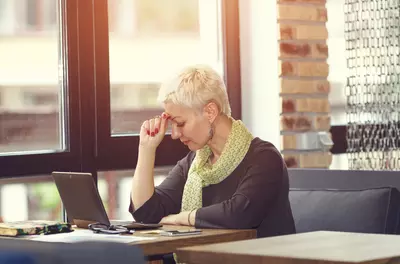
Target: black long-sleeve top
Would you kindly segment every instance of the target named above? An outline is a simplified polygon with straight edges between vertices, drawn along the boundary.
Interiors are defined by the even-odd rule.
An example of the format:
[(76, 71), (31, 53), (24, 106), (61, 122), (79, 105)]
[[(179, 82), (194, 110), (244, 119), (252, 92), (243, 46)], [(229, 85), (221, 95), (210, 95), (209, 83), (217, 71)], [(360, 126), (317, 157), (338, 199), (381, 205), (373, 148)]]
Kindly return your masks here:
[[(200, 228), (252, 229), (257, 229), (257, 237), (263, 237), (290, 234), (295, 233), (295, 226), (288, 197), (289, 183), (287, 169), (280, 152), (270, 143), (255, 137), (244, 159), (230, 175), (220, 183), (204, 187), (202, 191), (203, 207), (197, 210), (196, 215), (195, 227)], [(167, 178), (156, 188), (151, 198), (135, 211), (131, 202), (129, 209), (135, 220), (147, 223), (157, 223), (165, 216), (179, 213), (181, 209), (182, 194), (190, 166), (195, 156), (195, 152), (190, 152), (186, 157), (179, 161), (175, 167), (171, 170)]]

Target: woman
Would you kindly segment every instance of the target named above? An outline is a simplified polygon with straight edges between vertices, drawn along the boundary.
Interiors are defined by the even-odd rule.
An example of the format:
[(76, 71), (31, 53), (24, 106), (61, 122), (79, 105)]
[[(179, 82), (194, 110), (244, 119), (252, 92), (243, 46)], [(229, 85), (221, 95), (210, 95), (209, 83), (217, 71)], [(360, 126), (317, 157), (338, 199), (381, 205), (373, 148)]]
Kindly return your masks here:
[[(240, 120), (233, 120), (224, 82), (217, 72), (206, 66), (196, 66), (185, 68), (170, 84), (161, 87), (159, 97), (166, 111), (160, 116), (144, 122), (141, 129), (138, 161), (132, 183), (131, 202), (130, 211), (135, 219), (142, 222), (192, 226), (200, 228), (257, 229), (257, 236), (262, 237), (288, 234), (296, 232), (288, 197), (288, 176), (285, 164), (278, 150), (270, 143), (253, 137)], [(172, 126), (172, 139), (178, 139), (190, 149), (189, 154), (177, 163), (168, 176), (158, 187), (154, 187), (153, 173), (156, 149), (164, 137), (169, 122)]]

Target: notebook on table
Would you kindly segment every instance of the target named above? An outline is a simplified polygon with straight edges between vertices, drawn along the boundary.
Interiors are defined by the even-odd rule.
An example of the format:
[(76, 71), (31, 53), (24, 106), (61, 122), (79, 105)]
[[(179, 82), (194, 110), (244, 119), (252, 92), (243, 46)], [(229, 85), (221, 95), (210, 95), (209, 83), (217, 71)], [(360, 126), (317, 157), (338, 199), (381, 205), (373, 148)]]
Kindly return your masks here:
[(14, 237), (26, 235), (43, 235), (60, 233), (64, 233), (73, 231), (71, 227), (71, 224), (67, 223), (52, 221), (46, 221), (36, 220), (34, 221), (22, 221), (8, 222), (0, 223), (0, 236), (5, 236)]
[(65, 172), (53, 172), (52, 175), (56, 185), (67, 214), (69, 221), (78, 227), (87, 229), (89, 224), (97, 223), (109, 226), (114, 225), (122, 226), (129, 229), (153, 229), (161, 227), (163, 226), (161, 224), (141, 223), (133, 221), (119, 220), (114, 220), (110, 221), (103, 204), (93, 177), (91, 173)]

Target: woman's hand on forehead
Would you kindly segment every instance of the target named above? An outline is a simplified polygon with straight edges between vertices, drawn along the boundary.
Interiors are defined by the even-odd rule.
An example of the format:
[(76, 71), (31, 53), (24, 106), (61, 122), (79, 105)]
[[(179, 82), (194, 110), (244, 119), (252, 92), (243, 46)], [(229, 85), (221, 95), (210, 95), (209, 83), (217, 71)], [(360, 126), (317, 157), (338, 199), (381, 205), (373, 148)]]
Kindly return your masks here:
[(170, 116), (164, 112), (161, 116), (156, 116), (150, 119), (143, 122), (140, 133), (140, 145), (143, 147), (153, 148), (154, 149), (158, 147), (165, 135), (168, 126), (168, 122), (170, 118)]

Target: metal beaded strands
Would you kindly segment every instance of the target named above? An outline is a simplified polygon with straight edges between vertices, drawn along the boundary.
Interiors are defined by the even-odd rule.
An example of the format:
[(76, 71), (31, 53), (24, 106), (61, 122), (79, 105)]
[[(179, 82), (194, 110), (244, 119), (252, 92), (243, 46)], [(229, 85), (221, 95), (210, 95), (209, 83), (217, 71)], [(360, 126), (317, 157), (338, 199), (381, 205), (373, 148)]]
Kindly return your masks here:
[(347, 129), (348, 157), (349, 169), (362, 170), (400, 170), (400, 159), (399, 140), (400, 136), (399, 121), (400, 99), (400, 49), (399, 45), (400, 37), (400, 0), (345, 0), (344, 10), (345, 14), (345, 36), (347, 68), (346, 96), (347, 100), (346, 114), (347, 118)]

